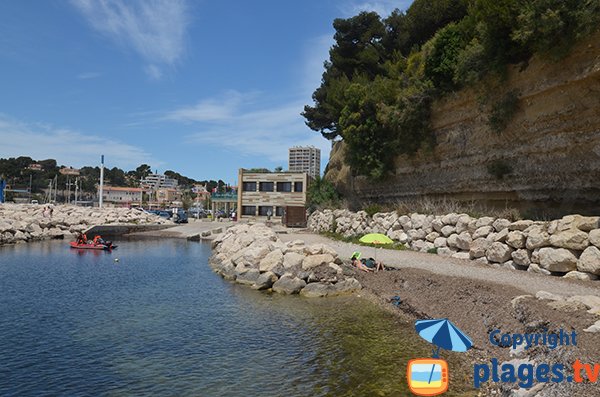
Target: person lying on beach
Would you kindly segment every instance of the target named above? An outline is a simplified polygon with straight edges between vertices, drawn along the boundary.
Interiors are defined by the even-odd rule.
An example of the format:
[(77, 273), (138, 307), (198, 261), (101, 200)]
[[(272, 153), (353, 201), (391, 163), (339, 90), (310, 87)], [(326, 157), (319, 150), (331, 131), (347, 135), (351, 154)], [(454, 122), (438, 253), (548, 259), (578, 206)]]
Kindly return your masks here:
[(367, 268), (371, 271), (374, 271), (385, 270), (383, 264), (379, 262), (372, 258), (364, 259), (364, 257), (361, 261), (364, 265)]
[(351, 258), (351, 264), (354, 266), (359, 270), (361, 270), (367, 272), (371, 272), (374, 270), (369, 268), (359, 259), (361, 254), (359, 253), (361, 252), (354, 252)]

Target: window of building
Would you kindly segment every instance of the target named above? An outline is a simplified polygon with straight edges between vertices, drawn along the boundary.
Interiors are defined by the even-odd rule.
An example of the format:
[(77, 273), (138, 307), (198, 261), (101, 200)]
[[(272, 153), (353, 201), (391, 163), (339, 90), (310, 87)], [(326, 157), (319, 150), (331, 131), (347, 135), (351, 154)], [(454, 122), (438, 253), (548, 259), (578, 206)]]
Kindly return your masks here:
[(276, 208), (275, 215), (279, 217), (279, 216), (283, 216), (284, 214), (284, 207), (278, 206)]
[(273, 192), (274, 190), (274, 182), (260, 182), (259, 187), (259, 191), (264, 192)]
[(255, 216), (256, 214), (256, 206), (242, 206), (242, 215), (246, 215)]
[(292, 183), (290, 182), (277, 182), (277, 192), (291, 192), (292, 187)]
[(303, 190), (303, 182), (294, 182), (294, 191), (297, 192), (302, 192)]
[(270, 215), (273, 215), (273, 207), (271, 206), (259, 206), (259, 215), (262, 216), (268, 216), (270, 212)]
[(243, 191), (247, 192), (256, 191), (256, 182), (243, 182), (242, 187)]

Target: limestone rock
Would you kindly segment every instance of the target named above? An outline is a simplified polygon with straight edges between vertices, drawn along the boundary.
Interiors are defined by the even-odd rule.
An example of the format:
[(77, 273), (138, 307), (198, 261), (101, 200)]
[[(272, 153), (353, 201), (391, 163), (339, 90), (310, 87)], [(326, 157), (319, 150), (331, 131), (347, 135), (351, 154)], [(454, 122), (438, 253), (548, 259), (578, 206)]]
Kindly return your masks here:
[(260, 274), (259, 270), (255, 269), (250, 269), (245, 272), (237, 275), (235, 282), (246, 285), (252, 285), (256, 283), (260, 275)]
[(321, 265), (326, 265), (334, 261), (334, 257), (330, 254), (321, 254), (315, 255), (308, 256), (303, 259), (302, 266), (302, 270), (308, 270)]
[(588, 234), (584, 232), (577, 229), (569, 229), (555, 234), (550, 237), (550, 242), (552, 246), (563, 248), (575, 250), (584, 250), (589, 244), (588, 238)]
[(550, 240), (550, 235), (545, 231), (536, 228), (529, 231), (528, 236), (526, 242), (526, 249), (532, 250), (538, 248), (546, 247), (551, 245)]
[(491, 226), (482, 226), (476, 230), (472, 237), (473, 239), (474, 240), (487, 237), (489, 234), (493, 232), (494, 228)]
[(448, 225), (447, 225), (443, 227), (442, 226), (441, 232), (444, 237), (447, 237), (456, 232), (456, 228), (452, 226)]
[(529, 227), (533, 224), (533, 221), (529, 220), (520, 220), (510, 224), (508, 228), (511, 232), (512, 231), (516, 230), (523, 231)]
[(334, 294), (336, 295), (356, 292), (363, 288), (359, 281), (352, 277), (340, 282), (335, 284), (335, 289)]
[(451, 234), (447, 239), (447, 243), (448, 247), (453, 248), (458, 248), (458, 235), (456, 234)]
[(499, 218), (495, 220), (492, 225), (496, 232), (499, 232), (503, 230), (503, 229), (507, 229), (510, 225), (511, 223), (509, 220), (501, 218)]
[(469, 260), (470, 258), (469, 253), (467, 252), (458, 252), (450, 256), (453, 258), (464, 260)]
[(320, 297), (324, 297), (328, 295), (333, 291), (333, 287), (331, 284), (318, 282), (317, 282), (307, 284), (300, 292), (300, 295), (310, 298)]
[(288, 269), (301, 266), (302, 263), (305, 257), (305, 256), (297, 252), (287, 252), (283, 257), (283, 268)]
[(440, 237), (439, 233), (435, 232), (432, 232), (428, 234), (427, 233), (426, 240), (430, 242), (434, 242), (438, 237)]
[(547, 303), (549, 304), (547, 305), (556, 310), (568, 312), (574, 312), (580, 310), (585, 310), (586, 306), (579, 302), (575, 302), (560, 300), (556, 300), (558, 301), (554, 301)]
[(433, 243), (434, 245), (434, 247), (439, 248), (446, 247), (447, 245), (447, 239), (443, 237), (439, 237), (435, 239)]
[(584, 250), (579, 259), (577, 263), (577, 270), (584, 272), (588, 272), (596, 275), (600, 275), (600, 250), (595, 246), (590, 246)]
[(531, 262), (530, 258), (529, 253), (527, 250), (523, 249), (518, 249), (511, 254), (511, 256), (515, 264), (528, 267), (529, 266)]
[(486, 256), (486, 250), (491, 246), (491, 242), (490, 242), (483, 238), (480, 238), (473, 241), (470, 246), (470, 252), (469, 250), (470, 258), (474, 259)]
[(278, 280), (273, 284), (273, 291), (284, 294), (296, 294), (307, 285), (305, 281), (297, 277), (289, 275), (284, 275)]
[(470, 251), (470, 245), (472, 241), (471, 235), (467, 232), (462, 232), (462, 233), (458, 235), (458, 237), (456, 241), (456, 246), (462, 250)]
[(274, 283), (278, 280), (278, 278), (276, 274), (270, 271), (267, 271), (259, 276), (255, 283), (252, 286), (253, 289), (259, 290), (263, 290), (271, 288)]
[(520, 249), (525, 247), (526, 239), (526, 238), (523, 232), (519, 231), (511, 231), (508, 235), (506, 240), (506, 244), (516, 249)]
[(489, 263), (488, 259), (484, 256), (485, 257), (480, 257), (476, 259), (473, 260), (473, 263), (483, 265), (488, 265)]
[(276, 249), (268, 254), (260, 261), (259, 266), (259, 271), (262, 272), (270, 271), (279, 266), (283, 264), (284, 256), (280, 249)]
[(588, 236), (589, 240), (589, 242), (595, 246), (600, 248), (600, 229), (595, 229), (591, 231), (590, 231)]
[(572, 271), (567, 273), (562, 277), (569, 279), (587, 281), (594, 280), (598, 279), (598, 276), (589, 273), (578, 271)]
[(498, 263), (502, 263), (507, 261), (513, 257), (511, 255), (514, 250), (510, 247), (502, 243), (498, 242), (494, 242), (486, 251), (486, 256), (489, 261)]
[(475, 226), (476, 228), (480, 228), (486, 226), (492, 226), (492, 225), (495, 220), (494, 218), (490, 217), (483, 217), (478, 219), (477, 218)]
[(503, 229), (494, 236), (494, 241), (497, 242), (505, 242), (507, 238), (509, 233), (509, 229), (507, 228), (505, 229)]
[(595, 333), (600, 332), (600, 320), (598, 320), (592, 325), (584, 330), (584, 332)]
[(451, 213), (446, 215), (441, 218), (441, 222), (445, 225), (449, 225), (453, 226), (456, 225), (459, 218), (459, 216), (458, 215), (454, 213)]
[(563, 248), (554, 248), (544, 247), (539, 250), (539, 258), (541, 267), (547, 270), (555, 272), (569, 272), (577, 269), (577, 257), (570, 251)]
[(551, 275), (551, 272), (547, 270), (542, 268), (536, 263), (531, 263), (528, 268), (527, 271), (529, 272), (547, 275)]

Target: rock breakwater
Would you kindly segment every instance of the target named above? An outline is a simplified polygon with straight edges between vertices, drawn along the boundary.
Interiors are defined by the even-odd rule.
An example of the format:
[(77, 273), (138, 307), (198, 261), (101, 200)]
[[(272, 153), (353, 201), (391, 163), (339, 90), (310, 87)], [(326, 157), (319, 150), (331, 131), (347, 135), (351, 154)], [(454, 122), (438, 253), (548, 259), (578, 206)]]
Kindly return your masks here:
[(152, 214), (148, 214), (138, 210), (123, 208), (95, 208), (60, 205), (50, 207), (52, 212), (46, 206), (15, 204), (0, 204), (0, 245), (47, 239), (57, 239), (70, 238), (75, 234), (86, 230), (95, 225), (118, 224), (158, 224), (171, 223), (171, 221)]
[(346, 210), (326, 210), (314, 212), (309, 218), (308, 227), (315, 232), (333, 232), (346, 237), (360, 236), (367, 233), (382, 233), (412, 250), (474, 261), (478, 263), (515, 270), (521, 270), (582, 280), (597, 280), (600, 275), (600, 217), (586, 217), (579, 215), (571, 215), (549, 222), (522, 220), (512, 222), (506, 219), (489, 217), (474, 218), (466, 214), (453, 213), (442, 216), (425, 215), (416, 213), (400, 215), (395, 212), (379, 213), (369, 216), (365, 211), (353, 212)]
[(360, 283), (353, 277), (355, 270), (341, 260), (335, 250), (323, 244), (306, 245), (302, 240), (296, 240), (286, 243), (281, 241), (273, 230), (262, 224), (241, 224), (229, 228), (212, 242), (213, 254), (209, 262), (214, 271), (226, 279), (250, 286), (258, 290), (268, 290), (284, 294), (300, 294), (307, 297), (325, 297), (351, 293), (361, 289)]

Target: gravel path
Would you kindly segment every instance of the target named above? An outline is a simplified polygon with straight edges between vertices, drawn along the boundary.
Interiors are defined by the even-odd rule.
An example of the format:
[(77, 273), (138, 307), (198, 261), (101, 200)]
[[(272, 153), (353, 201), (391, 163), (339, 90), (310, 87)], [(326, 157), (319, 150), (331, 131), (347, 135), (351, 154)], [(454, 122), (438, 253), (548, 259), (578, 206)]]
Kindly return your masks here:
[(360, 251), (364, 256), (375, 257), (387, 266), (400, 269), (405, 268), (412, 268), (426, 270), (436, 274), (454, 277), (485, 281), (515, 287), (528, 294), (534, 294), (541, 290), (563, 295), (593, 295), (600, 296), (600, 281), (588, 282), (570, 280), (522, 271), (515, 271), (474, 264), (469, 261), (410, 251), (401, 251), (367, 247), (338, 241), (316, 234), (300, 231), (292, 233), (278, 235), (285, 242), (299, 239), (304, 240), (307, 244), (322, 243), (329, 245), (337, 251), (341, 258), (350, 258), (353, 252)]

